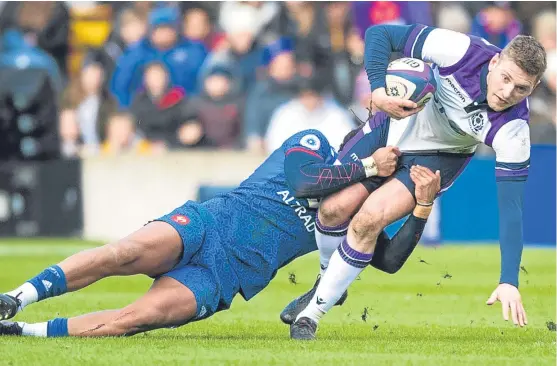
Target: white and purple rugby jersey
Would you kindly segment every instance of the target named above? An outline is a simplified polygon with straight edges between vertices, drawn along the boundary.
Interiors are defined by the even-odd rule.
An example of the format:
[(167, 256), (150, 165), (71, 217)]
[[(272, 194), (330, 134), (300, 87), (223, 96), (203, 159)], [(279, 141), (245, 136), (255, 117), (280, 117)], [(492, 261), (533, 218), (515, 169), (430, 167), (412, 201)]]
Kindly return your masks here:
[(529, 115), (527, 99), (516, 105), (502, 112), (491, 111), (486, 102), (488, 65), (493, 56), (502, 51), (481, 38), (444, 29), (415, 25), (407, 37), (404, 46), (403, 52), (405, 56), (417, 58), (433, 63), (438, 88), (434, 99), (419, 113), (399, 121), (392, 120), (388, 143), (399, 146), (402, 151), (440, 151), (460, 153), (473, 153), (481, 141), (495, 150), (497, 162), (496, 176), (527, 176), (530, 152)]

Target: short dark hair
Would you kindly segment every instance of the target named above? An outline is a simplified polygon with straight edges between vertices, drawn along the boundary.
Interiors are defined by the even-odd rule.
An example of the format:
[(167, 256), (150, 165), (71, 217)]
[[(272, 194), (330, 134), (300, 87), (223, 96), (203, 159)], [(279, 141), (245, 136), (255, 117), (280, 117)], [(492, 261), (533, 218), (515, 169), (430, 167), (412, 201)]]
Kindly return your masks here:
[(546, 52), (544, 48), (538, 40), (531, 36), (520, 35), (516, 37), (502, 50), (501, 55), (507, 57), (511, 60), (525, 72), (529, 75), (535, 76), (537, 81), (539, 81), (543, 75), (547, 67), (547, 61)]

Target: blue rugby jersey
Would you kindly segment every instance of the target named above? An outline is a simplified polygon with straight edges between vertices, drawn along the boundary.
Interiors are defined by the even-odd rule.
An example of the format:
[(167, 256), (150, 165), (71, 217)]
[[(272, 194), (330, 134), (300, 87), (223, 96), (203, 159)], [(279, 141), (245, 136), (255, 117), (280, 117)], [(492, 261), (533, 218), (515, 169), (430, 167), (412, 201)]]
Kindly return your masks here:
[(202, 204), (211, 212), (217, 223), (223, 245), (229, 254), (229, 260), (240, 281), (242, 296), (247, 300), (254, 296), (265, 287), (275, 275), (278, 269), (300, 256), (317, 249), (314, 232), (318, 203), (317, 199), (297, 198), (302, 196), (307, 197), (322, 197), (366, 178), (365, 169), (360, 161), (341, 164), (337, 161), (337, 154), (325, 137), (318, 130), (306, 130), (292, 136), (278, 149), (249, 177), (237, 188), (231, 192), (216, 197)]

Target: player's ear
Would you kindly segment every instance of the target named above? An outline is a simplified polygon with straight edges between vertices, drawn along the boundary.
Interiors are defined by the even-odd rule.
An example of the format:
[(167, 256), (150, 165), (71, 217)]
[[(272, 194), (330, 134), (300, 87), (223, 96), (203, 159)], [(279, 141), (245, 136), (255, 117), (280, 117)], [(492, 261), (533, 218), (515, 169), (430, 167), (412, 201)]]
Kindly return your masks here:
[(489, 65), (488, 66), (488, 70), (491, 71), (496, 65), (499, 61), (500, 59), (500, 54), (495, 54), (490, 61)]

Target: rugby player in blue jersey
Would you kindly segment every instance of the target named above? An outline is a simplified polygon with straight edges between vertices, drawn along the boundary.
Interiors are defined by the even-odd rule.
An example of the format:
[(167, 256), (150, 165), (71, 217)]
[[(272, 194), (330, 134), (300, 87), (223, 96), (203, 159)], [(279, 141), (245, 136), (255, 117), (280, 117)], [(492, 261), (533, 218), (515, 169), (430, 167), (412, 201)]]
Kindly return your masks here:
[[(229, 308), (234, 297), (239, 292), (247, 301), (265, 288), (280, 268), (296, 258), (316, 249), (314, 230), (318, 199), (360, 181), (389, 176), (395, 170), (399, 153), (395, 147), (383, 147), (369, 150), (370, 154), (353, 161), (346, 152), (341, 160), (322, 134), (315, 130), (307, 130), (292, 136), (278, 149), (247, 179), (237, 189), (202, 203), (188, 202), (170, 213), (146, 225), (120, 241), (80, 252), (45, 270), (14, 290), (0, 296), (0, 319), (10, 319), (29, 304), (81, 289), (105, 277), (144, 274), (156, 279), (149, 291), (135, 302), (121, 309), (101, 311), (71, 318), (58, 318), (42, 323), (0, 322), (0, 334), (6, 335), (50, 337), (71, 336), (81, 337), (130, 335), (158, 328), (178, 326), (206, 318), (219, 311)], [(377, 255), (372, 265), (383, 270), (402, 265), (405, 253), (413, 249), (424, 227), (420, 225), (399, 232), (399, 238), (387, 239), (378, 245), (384, 254)], [(439, 189), (439, 179), (425, 168), (414, 167), (415, 175), (423, 178), (416, 188), (428, 200), (432, 200)], [(403, 237), (407, 238), (405, 248), (401, 248)]]

